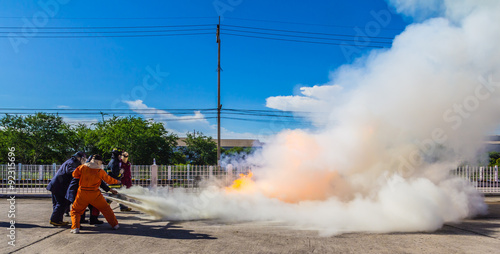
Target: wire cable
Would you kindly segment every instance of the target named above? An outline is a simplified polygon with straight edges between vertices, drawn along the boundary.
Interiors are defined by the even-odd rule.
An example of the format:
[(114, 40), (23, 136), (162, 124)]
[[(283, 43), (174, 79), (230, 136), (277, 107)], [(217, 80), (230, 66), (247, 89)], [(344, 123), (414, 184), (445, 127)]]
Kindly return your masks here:
[[(123, 37), (156, 37), (173, 36), (194, 35), (204, 35), (213, 34), (214, 33), (210, 33), (206, 32), (208, 33), (192, 33), (170, 34), (156, 34), (124, 35), (82, 35), (80, 36), (76, 35), (60, 36), (31, 36), (28, 38), (102, 38)], [(14, 35), (16, 36), (0, 36), (0, 38), (26, 38), (26, 36), (20, 36)]]
[[(160, 33), (161, 32), (177, 32), (198, 31), (212, 31), (212, 29), (204, 28), (200, 28), (196, 29), (186, 29), (164, 30), (139, 30), (135, 31), (131, 30), (125, 31), (56, 31), (58, 32), (52, 31), (42, 31), (35, 33), (38, 34), (90, 34), (97, 33), (101, 34), (112, 33), (141, 33), (156, 32)], [(16, 33), (14, 32), (0, 31), (0, 35), (2, 33)]]
[[(190, 27), (211, 26), (216, 26), (216, 24), (195, 24), (193, 25), (178, 25), (158, 26), (129, 26), (121, 27), (117, 26), (97, 27), (38, 27), (35, 29), (136, 29), (157, 28), (161, 28), (182, 27)], [(0, 29), (27, 29), (24, 27), (10, 27), (0, 26)]]
[[(56, 17), (52, 17), (49, 19), (68, 20), (158, 20), (179, 19), (216, 19), (217, 17), (215, 16), (213, 17), (153, 17), (149, 18), (139, 17), (132, 18), (134, 17), (116, 18), (118, 17), (110, 18), (101, 18), (97, 17), (93, 18), (74, 18)], [(14, 16), (11, 16), (9, 17), (0, 17), (0, 19), (22, 19), (27, 17)]]
[(311, 41), (295, 40), (287, 39), (275, 38), (258, 36), (244, 35), (240, 34), (224, 33), (226, 35), (235, 36), (246, 37), (264, 39), (272, 40), (287, 41), (294, 42), (309, 43), (314, 44), (333, 45), (344, 46), (361, 47), (380, 48), (386, 48), (386, 47), (370, 45), (355, 45), (343, 43), (335, 43), (317, 42)]
[[(227, 17), (223, 17), (226, 19), (240, 20), (251, 21), (265, 22), (272, 23), (291, 24), (299, 25), (316, 26), (331, 27), (348, 28), (352, 29), (353, 28), (357, 26), (352, 26), (332, 25), (323, 24), (305, 23), (296, 22), (280, 21), (267, 20), (255, 19), (241, 18)], [(380, 28), (383, 30), (389, 30), (400, 31), (400, 32), (404, 30), (404, 28), (399, 29), (393, 28)]]
[[(260, 30), (273, 31), (282, 32), (295, 33), (310, 34), (323, 35), (334, 36), (353, 37), (355, 38), (359, 36), (342, 34), (322, 33), (303, 31), (290, 30), (276, 29), (265, 28), (255, 27), (244, 26), (228, 25), (223, 25), (221, 28), (224, 26), (239, 28), (251, 29)], [(366, 37), (380, 39), (385, 39), (392, 40), (395, 38), (387, 37), (386, 37), (366, 36)]]
[[(251, 33), (268, 35), (279, 36), (285, 36), (299, 38), (316, 39), (325, 40), (344, 41), (352, 42), (356, 42), (355, 40), (347, 39), (333, 38), (317, 37), (307, 36), (293, 35), (281, 34), (267, 33), (263, 32), (247, 31), (242, 30), (226, 29), (221, 29), (223, 30), (237, 32), (242, 32)], [(391, 42), (371, 41), (369, 42), (372, 43), (389, 44), (393, 44)]]

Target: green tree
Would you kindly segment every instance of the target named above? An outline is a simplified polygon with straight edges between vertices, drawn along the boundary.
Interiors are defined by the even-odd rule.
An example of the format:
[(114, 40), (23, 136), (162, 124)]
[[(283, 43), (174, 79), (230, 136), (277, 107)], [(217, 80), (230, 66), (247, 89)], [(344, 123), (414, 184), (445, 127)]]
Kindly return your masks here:
[[(57, 115), (42, 113), (35, 113), (37, 114), (27, 116), (7, 115), (0, 119), (0, 141), (2, 154), (7, 154), (6, 149), (10, 147), (16, 147), (16, 162), (31, 164), (40, 164), (59, 163), (67, 159), (75, 150), (70, 141), (71, 137), (74, 136), (74, 131), (69, 124), (65, 123), (61, 117)], [(0, 162), (5, 163), (7, 158), (0, 158)]]
[(500, 158), (500, 153), (498, 152), (489, 152), (489, 166), (493, 166), (497, 165), (497, 162), (500, 162), (499, 160)]
[(229, 149), (224, 151), (224, 155), (234, 156), (237, 155), (244, 157), (249, 155), (250, 154), (254, 151), (254, 149), (250, 147), (233, 147)]
[(85, 132), (85, 146), (91, 150), (102, 154), (107, 161), (111, 156), (110, 151), (115, 147), (119, 147), (129, 152), (130, 156), (130, 161), (134, 164), (152, 164), (155, 157), (157, 164), (168, 164), (177, 163), (176, 159), (177, 155), (174, 150), (177, 145), (177, 136), (167, 131), (162, 123), (154, 122), (154, 121), (132, 116), (124, 118), (114, 116), (111, 118), (98, 123), (94, 124), (94, 130)]
[(202, 132), (192, 133), (187, 133), (187, 138), (185, 139), (186, 147), (183, 148), (183, 151), (186, 156), (186, 160), (190, 163), (196, 165), (213, 165), (217, 164), (217, 143), (211, 139), (213, 137), (204, 136)]

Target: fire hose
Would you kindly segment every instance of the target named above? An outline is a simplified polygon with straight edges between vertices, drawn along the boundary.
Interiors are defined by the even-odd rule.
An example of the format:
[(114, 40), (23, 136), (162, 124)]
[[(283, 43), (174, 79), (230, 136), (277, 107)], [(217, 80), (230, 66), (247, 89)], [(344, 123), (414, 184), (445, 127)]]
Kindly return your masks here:
[(103, 193), (103, 196), (108, 199), (122, 204), (150, 215), (154, 217), (155, 218), (162, 218), (161, 214), (159, 214), (155, 208), (155, 203), (149, 200), (136, 196), (128, 195), (120, 193), (117, 194), (113, 194)]

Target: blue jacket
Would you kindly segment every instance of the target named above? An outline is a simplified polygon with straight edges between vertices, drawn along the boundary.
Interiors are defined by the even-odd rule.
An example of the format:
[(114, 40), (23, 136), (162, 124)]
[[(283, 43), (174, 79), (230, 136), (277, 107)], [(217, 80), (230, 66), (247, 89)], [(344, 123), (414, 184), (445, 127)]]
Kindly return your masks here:
[(64, 162), (58, 170), (55, 175), (51, 180), (46, 189), (50, 191), (55, 195), (66, 195), (69, 186), (72, 179), (73, 179), (72, 174), (77, 167), (81, 165), (80, 161), (74, 157), (71, 158)]
[(120, 161), (118, 157), (114, 154), (113, 154), (111, 159), (107, 166), (106, 171), (107, 169), (108, 175), (118, 180), (121, 180), (122, 176), (120, 173), (121, 168), (120, 165)]

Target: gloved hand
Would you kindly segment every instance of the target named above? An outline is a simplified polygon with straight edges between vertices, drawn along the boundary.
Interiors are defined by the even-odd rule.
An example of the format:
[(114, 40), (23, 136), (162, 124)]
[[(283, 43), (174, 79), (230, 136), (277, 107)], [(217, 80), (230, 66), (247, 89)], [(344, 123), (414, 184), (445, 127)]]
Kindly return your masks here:
[(112, 194), (117, 195), (118, 193), (115, 189), (111, 189), (110, 191)]

